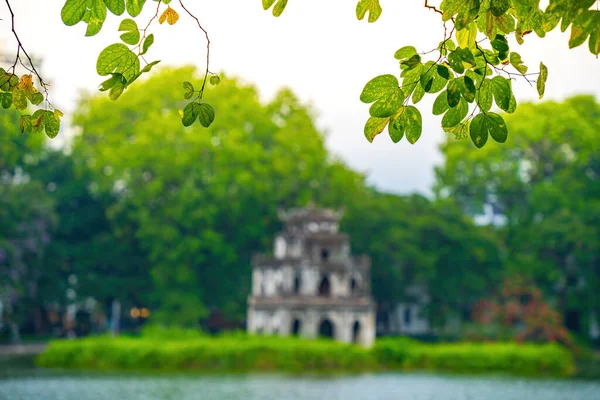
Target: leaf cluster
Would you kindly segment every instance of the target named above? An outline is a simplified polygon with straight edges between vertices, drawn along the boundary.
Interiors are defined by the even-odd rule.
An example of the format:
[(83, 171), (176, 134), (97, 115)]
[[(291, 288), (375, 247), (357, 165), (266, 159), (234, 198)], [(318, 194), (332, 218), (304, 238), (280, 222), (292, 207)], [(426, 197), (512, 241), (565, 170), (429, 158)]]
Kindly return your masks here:
[[(44, 95), (37, 90), (33, 84), (33, 78), (31, 74), (24, 74), (20, 78), (12, 72), (8, 72), (0, 67), (0, 103), (4, 109), (9, 109), (13, 107), (20, 112), (27, 112), (31, 107), (40, 105), (44, 100)], [(50, 110), (45, 108), (40, 108), (31, 114), (21, 114), (19, 120), (20, 129), (22, 133), (40, 133), (44, 132), (48, 137), (52, 138), (56, 137), (60, 129), (60, 124), (63, 113), (57, 109)]]
[[(371, 104), (369, 111), (370, 116), (365, 125), (364, 134), (370, 142), (387, 127), (392, 140), (398, 143), (405, 135), (410, 143), (415, 143), (422, 133), (422, 117), (415, 105), (427, 94), (437, 94), (432, 111), (433, 115), (442, 115), (441, 127), (459, 139), (470, 137), (476, 147), (483, 147), (490, 136), (497, 142), (503, 143), (507, 140), (508, 132), (503, 116), (491, 111), (494, 104), (505, 113), (513, 113), (517, 105), (512, 89), (512, 80), (522, 78), (532, 85), (531, 75), (537, 75), (536, 85), (540, 100), (544, 94), (549, 71), (542, 62), (537, 73), (530, 73), (520, 54), (510, 49), (507, 38), (512, 35), (520, 45), (531, 32), (542, 38), (559, 25), (562, 32), (571, 26), (570, 48), (576, 47), (588, 40), (590, 53), (600, 55), (600, 11), (591, 8), (597, 0), (551, 0), (543, 11), (539, 0), (443, 0), (438, 8), (425, 2), (425, 7), (440, 14), (445, 29), (444, 38), (433, 52), (420, 53), (412, 46), (403, 46), (393, 55), (400, 63), (400, 80), (394, 75), (388, 74), (375, 77), (366, 84), (360, 97), (361, 101)], [(355, 14), (360, 21), (366, 18), (371, 23), (377, 21), (383, 12), (379, 0), (358, 0)], [(437, 59), (424, 61), (423, 56), (437, 52)], [(266, 10), (276, 1), (264, 0), (263, 5)], [(275, 5), (283, 8), (287, 2), (280, 1)], [(282, 11), (273, 9), (274, 15), (280, 15)]]
[[(100, 84), (99, 91), (108, 91), (110, 100), (117, 100), (127, 88), (145, 73), (150, 72), (160, 61), (147, 62), (144, 57), (155, 41), (154, 33), (147, 34), (147, 30), (153, 21), (157, 18), (160, 25), (166, 22), (170, 25), (176, 24), (179, 19), (178, 11), (170, 7), (171, 0), (152, 0), (158, 3), (155, 14), (144, 29), (140, 29), (135, 19), (140, 15), (147, 0), (67, 0), (62, 8), (61, 17), (66, 26), (72, 26), (82, 22), (87, 25), (86, 36), (93, 36), (100, 32), (109, 12), (117, 16), (127, 13), (130, 18), (126, 18), (121, 21), (119, 28), (121, 42), (112, 44), (101, 51), (97, 59), (96, 68), (98, 75), (109, 77)], [(188, 126), (191, 116), (206, 115), (206, 118), (201, 120), (203, 126), (209, 126), (214, 118), (214, 112), (207, 111), (210, 106), (206, 104), (200, 107), (199, 102), (194, 105), (190, 103), (184, 110), (185, 116), (183, 120), (184, 125)], [(210, 81), (213, 85), (218, 83), (218, 76), (212, 75)], [(160, 14), (160, 5), (167, 5), (166, 9)], [(204, 84), (199, 92), (199, 99), (202, 98)]]

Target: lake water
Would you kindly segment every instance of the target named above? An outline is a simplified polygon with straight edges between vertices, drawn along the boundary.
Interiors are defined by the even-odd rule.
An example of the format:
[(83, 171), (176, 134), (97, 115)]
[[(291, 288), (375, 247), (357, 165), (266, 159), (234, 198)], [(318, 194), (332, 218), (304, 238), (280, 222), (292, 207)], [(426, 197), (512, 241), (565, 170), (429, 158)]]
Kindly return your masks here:
[(242, 376), (224, 377), (202, 376), (138, 376), (76, 375), (56, 376), (42, 375), (6, 376), (0, 379), (0, 400), (225, 400), (422, 400), (600, 400), (600, 382), (560, 380), (537, 380), (503, 377), (465, 377), (419, 374), (384, 374), (320, 378), (272, 376)]

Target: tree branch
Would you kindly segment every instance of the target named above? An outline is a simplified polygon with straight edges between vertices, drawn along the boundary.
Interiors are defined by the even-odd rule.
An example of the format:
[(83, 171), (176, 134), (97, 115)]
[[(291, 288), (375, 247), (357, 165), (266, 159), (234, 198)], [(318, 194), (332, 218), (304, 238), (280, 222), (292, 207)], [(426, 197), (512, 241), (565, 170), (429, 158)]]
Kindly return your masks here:
[(187, 9), (183, 3), (183, 0), (178, 0), (181, 6), (197, 23), (200, 29), (204, 32), (206, 39), (207, 44), (206, 55), (206, 67), (203, 81), (202, 86), (200, 90), (200, 98), (202, 98), (203, 92), (205, 88), (208, 75), (210, 73), (209, 69), (210, 51), (210, 41), (208, 33), (202, 26), (198, 18), (194, 15)]
[[(5, 0), (8, 8), (11, 15), (11, 28), (18, 45), (16, 58), (14, 63), (11, 68), (14, 75), (16, 65), (20, 62), (23, 67), (29, 71), (36, 75), (45, 93), (46, 101), (48, 96), (48, 84), (44, 82), (43, 78), (41, 76), (38, 72), (31, 58), (24, 47), (16, 31), (15, 26), (15, 15), (10, 4), (9, 0)], [(20, 55), (21, 50), (25, 55), (29, 64), (30, 68), (25, 65), (22, 61)]]
[(437, 13), (438, 13), (443, 16), (443, 12), (435, 7), (428, 4), (428, 0), (425, 0), (425, 2), (424, 7), (432, 10)]

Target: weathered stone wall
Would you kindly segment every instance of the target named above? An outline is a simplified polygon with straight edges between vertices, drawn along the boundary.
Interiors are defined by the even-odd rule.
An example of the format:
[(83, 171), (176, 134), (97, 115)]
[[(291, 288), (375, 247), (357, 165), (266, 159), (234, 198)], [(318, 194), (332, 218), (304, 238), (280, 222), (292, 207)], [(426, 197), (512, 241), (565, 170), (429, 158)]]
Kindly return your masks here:
[[(257, 307), (249, 310), (248, 329), (250, 333), (288, 336), (294, 334), (293, 330), (295, 320), (299, 321), (299, 327), (298, 336), (306, 338), (315, 338), (319, 336), (319, 327), (325, 320), (329, 320), (333, 327), (333, 338), (344, 343), (350, 343), (355, 342), (365, 347), (370, 347), (375, 341), (375, 322), (372, 310), (364, 311), (356, 311), (351, 308), (339, 310), (333, 309), (315, 309), (293, 310), (283, 307), (272, 309), (262, 309)], [(354, 335), (354, 325), (358, 322), (357, 336)]]
[[(252, 294), (255, 296), (280, 296), (296, 294), (306, 296), (314, 296), (319, 295), (319, 288), (324, 279), (329, 280), (330, 292), (329, 297), (347, 297), (361, 294), (368, 293), (369, 289), (369, 280), (364, 276), (365, 272), (360, 270), (327, 271), (320, 267), (311, 265), (301, 267), (284, 266), (276, 268), (254, 268), (252, 279)], [(296, 279), (298, 279), (298, 286), (299, 292), (296, 292)]]

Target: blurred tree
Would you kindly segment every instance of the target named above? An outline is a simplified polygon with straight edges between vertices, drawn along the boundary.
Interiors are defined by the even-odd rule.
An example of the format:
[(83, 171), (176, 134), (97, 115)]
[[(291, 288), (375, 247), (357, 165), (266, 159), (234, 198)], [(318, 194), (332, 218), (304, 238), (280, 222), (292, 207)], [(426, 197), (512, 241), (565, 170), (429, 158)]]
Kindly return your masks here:
[(191, 68), (164, 70), (125, 93), (117, 103), (104, 98), (92, 97), (84, 99), (74, 121), (84, 133), (75, 140), (73, 156), (77, 164), (91, 168), (99, 191), (112, 193), (115, 199), (107, 214), (121, 236), (126, 225), (148, 256), (148, 265), (154, 284), (153, 303), (161, 309), (152, 315), (156, 320), (193, 325), (211, 309), (217, 308), (229, 315), (243, 316), (250, 280), (250, 260), (252, 253), (270, 247), (274, 232), (278, 229), (277, 208), (304, 204), (311, 200), (325, 206), (340, 204), (344, 198), (363, 189), (363, 177), (350, 171), (338, 161), (330, 159), (324, 145), (323, 137), (314, 126), (312, 113), (287, 90), (281, 90), (271, 102), (262, 105), (254, 87), (227, 78), (206, 96), (221, 117), (210, 126), (208, 133), (197, 125), (185, 130), (178, 120), (176, 110), (186, 104), (176, 83), (184, 76), (191, 80), (196, 72)]
[(22, 135), (15, 127), (18, 116), (17, 112), (5, 112), (0, 117), (0, 278), (0, 299), (2, 311), (0, 322), (0, 329), (9, 325), (13, 335), (19, 337), (19, 329), (27, 322), (32, 330), (39, 326), (40, 285), (46, 272), (42, 260), (50, 238), (49, 234), (55, 221), (52, 199), (46, 195), (40, 182), (32, 181), (25, 171), (27, 167), (37, 161), (43, 140), (41, 136)]
[(498, 241), (488, 229), (477, 226), (453, 204), (448, 202), (432, 202), (421, 196), (415, 195), (406, 197), (372, 192), (368, 200), (362, 203), (359, 208), (349, 209), (344, 220), (344, 228), (352, 237), (354, 250), (369, 254), (372, 258), (373, 293), (380, 305), (390, 305), (407, 299), (406, 288), (415, 285), (422, 285), (430, 298), (428, 309), (430, 320), (438, 326), (453, 316), (462, 316), (482, 296), (495, 290), (503, 272), (504, 264)]
[(476, 304), (473, 311), (473, 319), (484, 327), (479, 327), (475, 333), (467, 334), (468, 339), (491, 340), (511, 340), (535, 342), (558, 342), (569, 347), (574, 344), (569, 332), (564, 325), (560, 314), (543, 301), (541, 291), (537, 288), (526, 278), (516, 275), (504, 281), (500, 290), (492, 296), (487, 296)]
[(57, 304), (65, 305), (67, 301), (65, 294), (68, 288), (73, 289), (80, 303), (90, 297), (99, 302), (107, 309), (113, 300), (118, 300), (128, 306), (141, 306), (148, 303), (147, 295), (152, 288), (146, 259), (130, 229), (125, 225), (121, 226), (121, 236), (117, 237), (114, 226), (109, 220), (106, 214), (106, 209), (114, 200), (109, 193), (99, 191), (88, 168), (82, 166), (76, 172), (73, 157), (66, 155), (61, 151), (47, 150), (39, 163), (28, 171), (32, 178), (45, 183), (46, 191), (54, 199), (58, 223), (52, 234), (52, 240), (44, 260), (45, 270), (54, 272), (56, 276), (48, 275), (45, 285), (46, 293), (45, 298)]
[(504, 146), (492, 144), (477, 152), (469, 151), (470, 144), (443, 144), (442, 150), (446, 157), (445, 164), (436, 170), (437, 177), (436, 190), (438, 196), (452, 199), (470, 214), (480, 214), (486, 204), (501, 216), (499, 225), (515, 269), (528, 273), (533, 278), (536, 285), (555, 300), (555, 307), (564, 315), (567, 328), (582, 332), (589, 312), (595, 310), (598, 316), (600, 301), (596, 295), (600, 289), (600, 176), (600, 145), (596, 137), (600, 127), (600, 106), (592, 96), (578, 96), (566, 100), (562, 103), (548, 102), (537, 105), (525, 104), (513, 115), (507, 117), (507, 123), (513, 133), (513, 139)]

